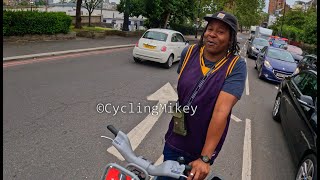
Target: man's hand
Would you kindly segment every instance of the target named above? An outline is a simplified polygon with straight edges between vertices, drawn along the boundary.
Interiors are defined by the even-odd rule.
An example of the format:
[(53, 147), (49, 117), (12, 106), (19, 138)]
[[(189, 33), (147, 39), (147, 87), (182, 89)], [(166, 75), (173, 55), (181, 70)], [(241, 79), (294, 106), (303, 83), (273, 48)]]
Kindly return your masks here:
[(208, 174), (209, 174), (210, 170), (210, 164), (208, 163), (203, 162), (201, 159), (198, 159), (188, 164), (193, 167), (189, 175), (187, 180), (201, 180), (205, 179)]

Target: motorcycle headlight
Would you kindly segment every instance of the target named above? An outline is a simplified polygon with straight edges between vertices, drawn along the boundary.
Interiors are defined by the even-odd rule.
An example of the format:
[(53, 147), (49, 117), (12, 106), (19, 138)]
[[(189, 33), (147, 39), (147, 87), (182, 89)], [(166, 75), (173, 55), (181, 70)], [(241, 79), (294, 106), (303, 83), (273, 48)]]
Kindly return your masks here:
[(267, 68), (272, 69), (272, 67), (269, 62), (265, 60), (264, 62), (264, 66)]

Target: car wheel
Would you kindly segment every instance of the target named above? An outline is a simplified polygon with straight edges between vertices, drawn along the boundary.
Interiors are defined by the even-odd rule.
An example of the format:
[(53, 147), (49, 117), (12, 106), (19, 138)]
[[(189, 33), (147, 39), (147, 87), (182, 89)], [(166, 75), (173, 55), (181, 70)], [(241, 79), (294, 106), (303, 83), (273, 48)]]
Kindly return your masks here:
[(310, 154), (303, 158), (303, 159), (299, 165), (298, 168), (296, 175), (296, 180), (304, 179), (309, 180), (316, 180), (317, 178), (317, 159), (315, 155), (311, 154)]
[(272, 112), (272, 118), (277, 121), (280, 121), (280, 117), (279, 113), (280, 107), (280, 101), (281, 99), (280, 94), (278, 94), (275, 100)]
[(133, 58), (136, 63), (140, 63), (143, 62), (139, 59), (135, 57), (133, 57)]
[(164, 67), (168, 69), (172, 67), (173, 61), (173, 57), (174, 59), (173, 55), (170, 55), (167, 61), (164, 65)]

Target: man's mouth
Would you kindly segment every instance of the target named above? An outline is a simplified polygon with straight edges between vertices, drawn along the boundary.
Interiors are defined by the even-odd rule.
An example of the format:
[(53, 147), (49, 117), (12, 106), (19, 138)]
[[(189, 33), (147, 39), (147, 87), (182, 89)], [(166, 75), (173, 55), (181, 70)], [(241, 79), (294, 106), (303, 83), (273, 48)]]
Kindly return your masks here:
[(212, 41), (209, 41), (208, 39), (207, 43), (210, 47), (211, 46), (218, 44)]

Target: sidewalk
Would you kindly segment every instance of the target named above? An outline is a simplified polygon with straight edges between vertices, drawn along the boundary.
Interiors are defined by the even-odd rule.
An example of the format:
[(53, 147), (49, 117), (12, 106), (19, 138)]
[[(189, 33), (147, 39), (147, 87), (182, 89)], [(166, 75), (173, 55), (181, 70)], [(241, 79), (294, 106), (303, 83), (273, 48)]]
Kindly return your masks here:
[[(103, 39), (78, 38), (73, 40), (51, 41), (29, 42), (4, 42), (3, 47), (3, 61), (14, 60), (26, 59), (40, 57), (73, 53), (82, 52), (86, 51), (99, 50), (111, 48), (117, 48), (134, 46), (134, 44), (138, 41), (140, 37), (129, 37), (113, 36), (109, 36)], [(191, 42), (189, 43), (193, 43), (197, 40), (192, 36), (185, 36)]]

